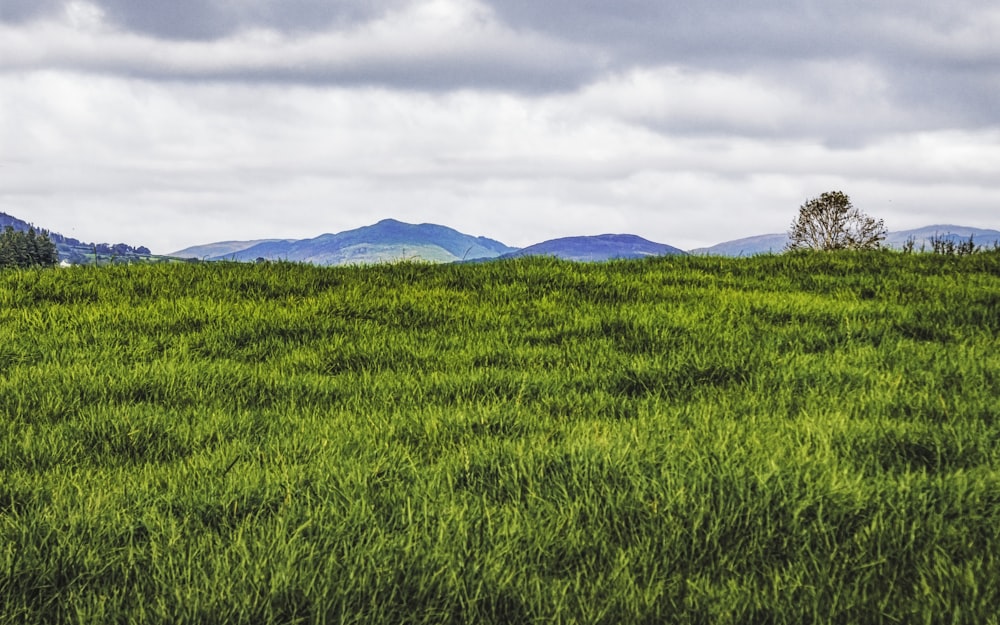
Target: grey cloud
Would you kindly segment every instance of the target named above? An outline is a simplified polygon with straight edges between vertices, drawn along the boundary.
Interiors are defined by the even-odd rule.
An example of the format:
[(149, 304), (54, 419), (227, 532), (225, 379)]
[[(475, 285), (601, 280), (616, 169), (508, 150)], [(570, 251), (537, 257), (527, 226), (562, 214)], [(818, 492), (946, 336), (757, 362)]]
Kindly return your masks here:
[(783, 73), (805, 61), (863, 62), (879, 67), (888, 79), (887, 96), (941, 125), (990, 125), (998, 123), (996, 96), (1000, 74), (1000, 49), (994, 33), (1000, 22), (989, 0), (961, 0), (949, 3), (904, 0), (825, 2), (812, 1), (752, 0), (737, 2), (689, 2), (685, 0), (624, 0), (612, 3), (595, 0), (488, 0), (497, 14), (513, 27), (531, 28), (561, 40), (597, 43), (605, 51), (609, 67), (624, 68), (662, 64), (735, 73)]
[(892, 43), (880, 26), (887, 21), (916, 28), (974, 20), (977, 14), (989, 9), (990, 3), (984, 0), (949, 3), (913, 2), (886, 0), (877, 3), (855, 0), (835, 2), (768, 0), (751, 0), (736, 2), (689, 2), (685, 0), (623, 0), (616, 2), (565, 0), (488, 0), (496, 13), (511, 24), (541, 30), (563, 38), (602, 41), (623, 62), (630, 60), (686, 61), (694, 63), (715, 58), (723, 58), (730, 62), (743, 58), (779, 55), (798, 59), (828, 56), (848, 56), (874, 49), (881, 50)]
[(19, 23), (40, 17), (52, 13), (61, 8), (63, 4), (63, 0), (4, 0), (0, 7), (0, 23)]
[(431, 58), (412, 59), (405, 63), (374, 59), (369, 59), (348, 64), (308, 65), (300, 67), (254, 67), (234, 71), (223, 68), (200, 70), (161, 68), (132, 64), (119, 67), (119, 73), (135, 78), (157, 80), (174, 80), (188, 82), (224, 82), (289, 84), (319, 87), (334, 85), (342, 87), (391, 87), (398, 90), (441, 92), (467, 88), (473, 84), (477, 90), (501, 92), (534, 93), (574, 89), (588, 73), (584, 67), (564, 61), (548, 66), (539, 66), (522, 59), (506, 59), (501, 63), (487, 57), (474, 55), (463, 59)]
[[(361, 22), (404, 4), (406, 0), (242, 0), (238, 2), (228, 2), (220, 0), (91, 0), (90, 4), (100, 8), (108, 22), (122, 29), (159, 38), (181, 40), (209, 40), (224, 37), (248, 28), (268, 28), (290, 33), (319, 31), (334, 25)], [(21, 22), (63, 11), (71, 3), (66, 0), (4, 0), (0, 13), (0, 22)]]
[(740, 57), (745, 59), (795, 50), (796, 56), (811, 55), (828, 46), (831, 35), (829, 28), (817, 28), (818, 16), (803, 7), (789, 7), (788, 2), (758, 1), (725, 4), (671, 0), (628, 0), (612, 3), (595, 1), (553, 0), (544, 3), (531, 0), (490, 0), (496, 13), (512, 24), (538, 29), (566, 38), (604, 42), (618, 63), (643, 62), (694, 62), (713, 58)]
[[(462, 5), (476, 19), (490, 24), (489, 38), (474, 32), (457, 46), (448, 39), (465, 36), (468, 23), (422, 39), (405, 26), (405, 9), (427, 5), (427, 0), (90, 0), (104, 11), (105, 20), (119, 31), (198, 50), (208, 61), (155, 44), (134, 54), (102, 52), (107, 42), (81, 48), (81, 53), (52, 61), (52, 66), (156, 79), (261, 81), (311, 84), (376, 85), (392, 88), (438, 90), (487, 88), (526, 93), (571, 91), (641, 67), (671, 67), (774, 79), (817, 101), (831, 126), (823, 140), (853, 144), (878, 131), (866, 111), (871, 100), (853, 104), (841, 83), (822, 85), (801, 69), (812, 63), (871, 67), (884, 78), (885, 110), (906, 111), (884, 129), (891, 131), (918, 125), (971, 128), (998, 124), (996, 94), (1000, 88), (1000, 44), (995, 36), (1000, 21), (989, 0), (961, 0), (945, 3), (922, 0), (838, 0), (760, 0), (691, 2), (687, 0), (483, 0)], [(17, 23), (65, 9), (68, 0), (2, 0), (0, 19)], [(210, 58), (243, 32), (256, 28), (277, 32), (283, 43), (274, 47), (246, 45), (227, 62)], [(296, 44), (330, 33), (351, 39), (353, 48), (321, 48), (319, 53), (297, 53)], [(368, 27), (391, 14), (397, 29), (366, 48), (363, 39), (374, 41)], [(685, 125), (684, 130), (756, 133), (736, 120), (736, 127)], [(672, 128), (693, 120), (651, 119), (649, 128)], [(829, 92), (846, 96), (840, 118), (829, 104)], [(0, 65), (24, 70), (11, 54)], [(46, 51), (20, 56), (28, 59), (53, 59)], [(763, 130), (780, 135), (784, 128), (774, 126)]]
[(98, 5), (104, 10), (106, 18), (112, 23), (130, 30), (154, 35), (160, 37), (182, 39), (212, 39), (226, 35), (238, 26), (238, 21), (231, 15), (227, 15), (221, 3), (196, 0), (171, 0), (167, 2), (156, 0), (102, 0)]
[(339, 26), (367, 21), (406, 4), (405, 0), (287, 0), (283, 1), (267, 0), (259, 0), (247, 3), (242, 17), (244, 21), (257, 25), (263, 25), (289, 32), (313, 31), (332, 26)]
[[(593, 76), (595, 51), (533, 34), (505, 29), (474, 4), (434, 5), (419, 2), (373, 19), (307, 33), (244, 29), (224, 37), (209, 35), (223, 30), (211, 5), (199, 5), (198, 29), (184, 26), (185, 40), (138, 35), (132, 31), (105, 28), (115, 17), (105, 13), (101, 24), (74, 28), (64, 25), (40, 25), (34, 37), (11, 30), (11, 37), (0, 41), (0, 70), (15, 71), (55, 68), (156, 80), (283, 83), (317, 85), (360, 85), (434, 91), (472, 88), (519, 92), (541, 92), (573, 89)], [(161, 15), (163, 24), (182, 14), (184, 5), (179, 3), (168, 9), (163, 5), (141, 18), (153, 22)], [(264, 1), (241, 6), (248, 12), (254, 5), (263, 10), (274, 5)], [(104, 0), (107, 11), (116, 3), (127, 4), (124, 0)], [(197, 31), (209, 39), (191, 39)], [(348, 19), (343, 12), (337, 19)]]

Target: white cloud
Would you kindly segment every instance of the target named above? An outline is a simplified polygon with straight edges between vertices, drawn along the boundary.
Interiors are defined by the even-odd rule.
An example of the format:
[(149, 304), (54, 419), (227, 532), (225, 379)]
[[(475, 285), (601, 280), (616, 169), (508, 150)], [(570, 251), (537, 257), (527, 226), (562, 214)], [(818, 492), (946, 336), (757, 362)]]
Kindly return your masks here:
[[(303, 237), (365, 225), (384, 217), (440, 223), (521, 246), (550, 237), (628, 231), (684, 248), (785, 228), (799, 203), (835, 187), (851, 194), (857, 204), (898, 228), (945, 220), (994, 228), (1000, 190), (990, 166), (1000, 160), (1000, 132), (941, 131), (895, 134), (863, 146), (830, 148), (806, 138), (783, 139), (652, 129), (642, 115), (644, 103), (624, 107), (607, 85), (544, 98), (468, 91), (435, 94), (375, 89), (160, 83), (43, 71), (23, 76), (0, 76), (0, 140), (6, 161), (0, 166), (0, 209), (83, 239), (124, 241), (166, 252), (193, 244), (230, 238)], [(681, 76), (697, 88), (755, 88), (755, 83), (712, 77)], [(663, 85), (644, 86), (639, 79), (637, 90), (649, 89), (655, 102)], [(802, 108), (787, 104), (783, 116), (806, 115)]]
[(67, 3), (64, 9), (64, 14), (66, 22), (71, 28), (80, 31), (101, 33), (106, 31), (104, 11), (99, 7), (91, 3), (79, 0), (74, 0)]
[(931, 21), (924, 16), (910, 14), (906, 12), (882, 16), (878, 23), (878, 30), (884, 39), (890, 41), (903, 50), (921, 52), (925, 59), (946, 63), (991, 61), (995, 63), (1000, 52), (1000, 42), (996, 35), (1000, 28), (1000, 9), (987, 3), (977, 6), (955, 7), (959, 10)]
[[(999, 12), (973, 0), (960, 7), (918, 3), (906, 14), (858, 2), (853, 10), (779, 11), (761, 0), (722, 14), (699, 5), (635, 0), (621, 6), (589, 5), (566, 15), (567, 3), (545, 4), (523, 0), (432, 0), (352, 2), (343, 20), (324, 2), (186, 3), (202, 12), (164, 25), (127, 0), (73, 0), (46, 14), (18, 1), (20, 21), (0, 22), (0, 210), (83, 239), (132, 242), (162, 252), (219, 239), (310, 236), (368, 224), (385, 217), (442, 223), (519, 246), (563, 235), (626, 231), (685, 248), (786, 228), (800, 203), (825, 191), (839, 188), (894, 229), (945, 221), (995, 228), (1000, 210), (1000, 125), (994, 101), (1000, 79)], [(287, 5), (287, 20), (273, 17)]]
[(811, 61), (789, 64), (780, 70), (725, 72), (675, 66), (645, 67), (610, 76), (585, 88), (581, 94), (591, 110), (644, 125), (668, 134), (711, 135), (730, 137), (771, 137), (777, 140), (809, 139), (835, 146), (859, 144), (906, 130), (924, 128), (929, 121), (891, 100), (889, 83), (879, 69), (863, 62), (839, 63)]

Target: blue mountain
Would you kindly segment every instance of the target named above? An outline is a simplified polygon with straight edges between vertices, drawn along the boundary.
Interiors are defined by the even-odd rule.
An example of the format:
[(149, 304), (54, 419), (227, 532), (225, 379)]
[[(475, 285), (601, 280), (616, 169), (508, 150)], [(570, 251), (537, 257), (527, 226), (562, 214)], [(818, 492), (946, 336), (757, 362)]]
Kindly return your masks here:
[(740, 256), (748, 256), (771, 253), (781, 253), (785, 248), (788, 242), (788, 236), (784, 233), (778, 234), (767, 234), (744, 238), (720, 243), (710, 247), (693, 249), (689, 252), (695, 255)]
[(404, 260), (417, 260), (429, 262), (451, 262), (463, 260), (494, 258), (517, 249), (488, 238), (470, 236), (448, 227), (431, 224), (410, 224), (391, 219), (385, 219), (373, 225), (334, 234), (324, 234), (315, 238), (298, 240), (270, 240), (248, 243), (245, 247), (236, 242), (227, 242), (229, 249), (224, 253), (204, 253), (219, 251), (219, 244), (192, 247), (171, 254), (175, 256), (218, 260), (254, 261), (258, 259), (308, 262), (321, 265), (366, 264)]
[(628, 259), (667, 255), (686, 254), (683, 250), (664, 244), (652, 242), (635, 235), (621, 234), (605, 234), (594, 236), (581, 236), (561, 238), (546, 241), (504, 255), (503, 258), (530, 256), (552, 256), (567, 260), (590, 262), (617, 259)]
[(931, 250), (933, 241), (937, 239), (959, 243), (966, 242), (971, 238), (975, 245), (987, 248), (1000, 244), (1000, 231), (996, 230), (953, 225), (933, 225), (920, 228), (890, 233), (886, 239), (886, 244), (895, 248), (900, 248), (911, 240), (915, 250)]
[[(883, 244), (889, 248), (901, 249), (908, 241), (912, 241), (915, 250), (932, 250), (932, 240), (939, 239), (959, 243), (968, 241), (971, 236), (976, 245), (988, 248), (1000, 243), (1000, 231), (953, 225), (933, 225), (915, 229), (889, 232)], [(691, 255), (748, 256), (771, 253), (782, 253), (788, 241), (788, 236), (784, 233), (772, 233), (728, 241), (709, 247), (690, 250)]]

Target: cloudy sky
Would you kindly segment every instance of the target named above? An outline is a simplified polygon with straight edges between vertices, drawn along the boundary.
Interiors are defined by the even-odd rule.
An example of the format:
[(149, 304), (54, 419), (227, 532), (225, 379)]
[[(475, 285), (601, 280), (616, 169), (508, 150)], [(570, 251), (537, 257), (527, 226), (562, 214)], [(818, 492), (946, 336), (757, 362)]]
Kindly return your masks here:
[(0, 211), (84, 240), (145, 244), (160, 253), (210, 241), (275, 237), (306, 238), (370, 224), (382, 218), (439, 223), (520, 246), (559, 236), (625, 231), (684, 248), (786, 229), (804, 200), (838, 189), (894, 231), (941, 222), (1000, 229), (1000, 6), (993, 0), (705, 0), (1, 0), (0, 5)]

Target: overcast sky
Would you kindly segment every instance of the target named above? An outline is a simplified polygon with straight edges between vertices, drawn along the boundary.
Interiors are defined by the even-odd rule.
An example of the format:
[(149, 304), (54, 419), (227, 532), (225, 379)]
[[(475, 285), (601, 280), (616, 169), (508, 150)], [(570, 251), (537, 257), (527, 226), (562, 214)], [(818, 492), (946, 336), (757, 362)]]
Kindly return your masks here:
[(234, 239), (305, 238), (366, 225), (384, 218), (437, 223), (520, 246), (559, 236), (627, 232), (686, 249), (755, 234), (785, 231), (804, 200), (838, 189), (893, 230), (945, 223), (1000, 229), (1000, 7), (995, 0), (703, 0), (0, 0), (0, 211), (84, 240), (143, 244), (162, 254), (195, 244)]

